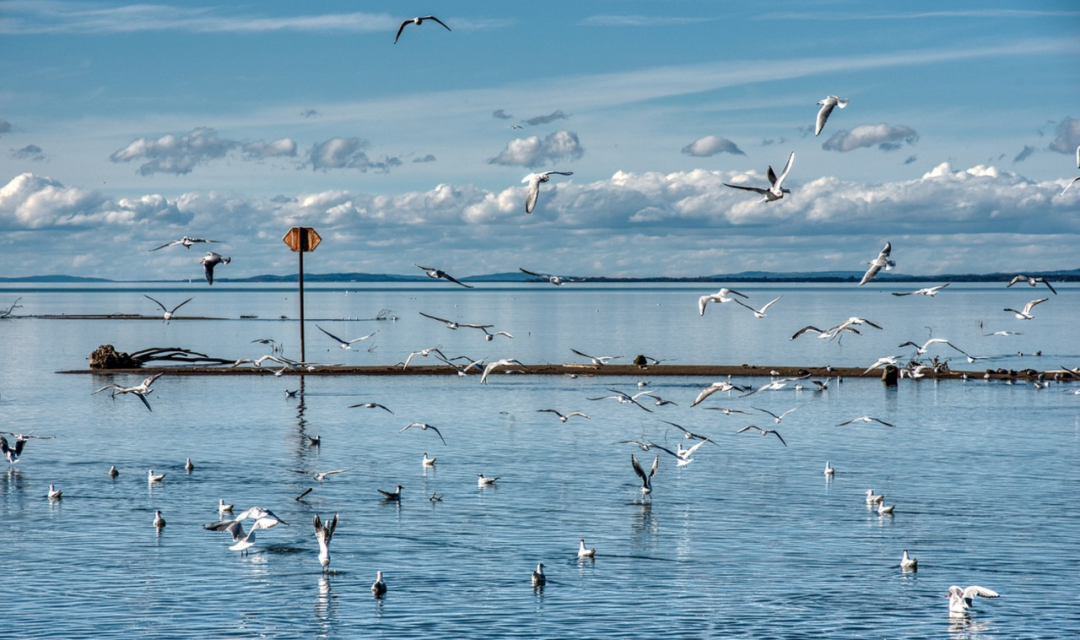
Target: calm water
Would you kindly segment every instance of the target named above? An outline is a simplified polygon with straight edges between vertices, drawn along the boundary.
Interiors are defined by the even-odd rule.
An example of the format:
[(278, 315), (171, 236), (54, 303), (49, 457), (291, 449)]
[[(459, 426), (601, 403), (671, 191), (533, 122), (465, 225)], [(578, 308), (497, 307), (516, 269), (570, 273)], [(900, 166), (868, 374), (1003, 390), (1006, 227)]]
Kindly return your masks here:
[[(180, 313), (228, 318), (220, 321), (91, 321), (23, 319), (0, 320), (0, 429), (56, 436), (27, 443), (22, 460), (0, 478), (4, 638), (423, 637), (1073, 638), (1080, 634), (1080, 532), (1074, 512), (1080, 481), (1080, 396), (1076, 386), (922, 381), (887, 390), (875, 380), (849, 379), (820, 394), (787, 388), (742, 399), (719, 394), (692, 410), (688, 405), (709, 379), (495, 376), (482, 388), (477, 377), (163, 377), (155, 383), (149, 413), (135, 398), (90, 394), (107, 383), (138, 384), (131, 376), (57, 375), (58, 370), (84, 368), (87, 355), (102, 342), (130, 351), (153, 346), (179, 346), (226, 358), (257, 357), (267, 350), (250, 340), (272, 336), (297, 356), (297, 316), (295, 291), (287, 287), (214, 288), (111, 285), (105, 288), (7, 287), (0, 290), (0, 308), (22, 295), (22, 314), (155, 313), (144, 292), (170, 305), (195, 297)], [(309, 324), (307, 359), (328, 363), (393, 364), (417, 349), (439, 345), (449, 354), (539, 362), (573, 362), (570, 347), (595, 355), (646, 355), (682, 363), (862, 366), (884, 355), (907, 353), (896, 344), (941, 336), (989, 360), (957, 369), (1077, 366), (1077, 288), (1064, 286), (1025, 323), (1001, 310), (1043, 296), (1043, 291), (988, 285), (954, 285), (933, 299), (825, 286), (742, 286), (756, 307), (782, 295), (765, 320), (727, 304), (697, 315), (696, 298), (711, 287), (530, 287), (486, 285), (471, 292), (436, 286), (309, 289), (307, 316), (343, 338), (380, 333), (344, 353)], [(228, 536), (201, 528), (217, 518), (217, 500), (268, 507), (292, 525), (261, 532), (250, 556), (228, 551)], [(683, 469), (663, 453), (652, 496), (642, 499), (629, 459), (632, 452), (647, 466), (655, 455), (616, 441), (645, 438), (674, 449), (680, 435), (661, 419), (713, 437)], [(968, 620), (949, 619), (945, 594), (950, 584), (989, 586), (1003, 597), (981, 601)], [(828, 328), (855, 314), (886, 327), (833, 342), (791, 335), (806, 323)], [(640, 379), (656, 394), (679, 403), (650, 413), (609, 400), (588, 402), (614, 388), (635, 392)], [(321, 573), (311, 521), (315, 514), (342, 518), (331, 548), (333, 573)], [(417, 312), (509, 330), (516, 338), (485, 343), (478, 331), (450, 331)], [(896, 505), (896, 516), (882, 519), (863, 504), (868, 487)], [(780, 430), (789, 445), (735, 430), (751, 423)], [(547, 565), (548, 587), (534, 593), (528, 576), (538, 561)], [(561, 424), (543, 408), (587, 412), (592, 418)], [(920, 572), (904, 575), (897, 566), (903, 548), (920, 559)], [(368, 591), (377, 570), (383, 570), (390, 592), (379, 602)], [(834, 425), (869, 413), (897, 427)], [(402, 504), (384, 503), (376, 490), (404, 486)], [(291, 470), (341, 470), (321, 484)], [(447, 439), (416, 429), (398, 431), (412, 420), (436, 425)], [(581, 537), (598, 552), (594, 562), (575, 559)], [(384, 403), (395, 412), (346, 408), (363, 400)], [(752, 406), (779, 413), (798, 406), (779, 426)], [(50, 482), (64, 490), (64, 500), (52, 504), (44, 497)], [(478, 489), (476, 474), (501, 477), (495, 488)], [(753, 414), (725, 416), (704, 406), (729, 406)], [(169, 474), (161, 485), (147, 485), (149, 468)], [(151, 524), (157, 508), (169, 523), (159, 535)], [(439, 458), (434, 471), (420, 467), (423, 452)], [(827, 459), (838, 471), (831, 483), (821, 473)], [(399, 320), (370, 321), (384, 307)], [(1023, 332), (1009, 337), (984, 336), (999, 329)], [(286, 399), (284, 390), (303, 388), (301, 398)], [(322, 436), (321, 447), (309, 446), (306, 435)]]

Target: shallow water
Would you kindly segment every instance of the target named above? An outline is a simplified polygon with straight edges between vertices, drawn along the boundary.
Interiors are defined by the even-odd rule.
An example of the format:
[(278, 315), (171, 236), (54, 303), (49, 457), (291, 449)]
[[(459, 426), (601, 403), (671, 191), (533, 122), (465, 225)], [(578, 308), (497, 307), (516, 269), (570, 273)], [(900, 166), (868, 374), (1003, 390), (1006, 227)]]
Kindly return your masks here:
[[(127, 351), (153, 346), (182, 346), (229, 358), (266, 353), (250, 340), (271, 335), (295, 351), (296, 329), (295, 292), (280, 286), (207, 290), (129, 285), (95, 289), (23, 287), (0, 289), (0, 307), (22, 294), (20, 313), (153, 313), (142, 292), (174, 303), (196, 296), (183, 311), (229, 321), (92, 321), (20, 319), (1, 321), (0, 400), (5, 429), (56, 437), (27, 443), (22, 460), (0, 477), (0, 526), (7, 544), (0, 565), (9, 637), (43, 638), (218, 637), (630, 637), (1071, 638), (1080, 633), (1080, 536), (1071, 507), (1080, 484), (1080, 414), (1076, 386), (909, 380), (894, 390), (866, 378), (833, 382), (825, 394), (787, 388), (744, 398), (719, 393), (692, 410), (688, 404), (711, 379), (494, 376), (482, 387), (476, 377), (164, 377), (155, 382), (150, 413), (134, 398), (90, 393), (111, 381), (136, 385), (132, 376), (56, 375), (56, 370), (84, 368), (87, 354), (105, 341)], [(1035, 321), (1017, 322), (999, 310), (1035, 296), (985, 285), (953, 286), (935, 299), (916, 300), (836, 287), (745, 287), (757, 306), (782, 294), (765, 320), (727, 304), (697, 316), (696, 297), (711, 288), (679, 287), (493, 287), (466, 292), (437, 287), (331, 287), (309, 293), (307, 315), (342, 338), (381, 332), (352, 351), (340, 351), (308, 325), (308, 360), (388, 365), (423, 347), (529, 362), (572, 362), (571, 347), (596, 355), (647, 355), (679, 362), (860, 366), (932, 331), (1007, 368), (1076, 366), (1075, 288), (1040, 306)], [(268, 507), (291, 525), (260, 532), (249, 557), (228, 550), (228, 536), (201, 529), (217, 517), (217, 500)], [(673, 449), (681, 436), (662, 419), (713, 437), (683, 469), (663, 452), (652, 496), (643, 498), (629, 460), (632, 453), (647, 467), (655, 455), (616, 441), (646, 438)], [(886, 328), (834, 342), (788, 337), (804, 324), (834, 325), (850, 315), (864, 315)], [(949, 618), (944, 595), (951, 584), (979, 584), (1002, 593), (962, 621)], [(635, 392), (639, 381), (679, 406), (654, 407), (652, 414), (611, 400), (588, 401), (612, 388)], [(333, 573), (321, 573), (311, 521), (315, 513), (342, 518), (331, 548)], [(470, 322), (491, 322), (516, 338), (485, 343), (477, 332), (451, 331), (415, 311)], [(884, 519), (864, 506), (867, 488), (884, 494), (897, 513)], [(779, 430), (789, 445), (735, 430), (751, 423)], [(538, 561), (547, 565), (548, 586), (534, 593), (528, 577)], [(390, 592), (379, 602), (368, 591), (376, 571), (383, 570)], [(920, 559), (919, 573), (903, 574), (897, 566), (903, 548)], [(592, 419), (562, 423), (542, 408), (586, 412)], [(844, 420), (869, 414), (896, 424), (837, 427)], [(329, 321), (336, 317), (371, 318), (382, 308), (392, 309), (399, 321)], [(320, 483), (293, 470), (349, 469)], [(383, 501), (376, 490), (405, 486), (401, 505)], [(436, 425), (447, 443), (430, 431), (398, 431), (412, 420)], [(598, 549), (595, 561), (576, 560), (577, 540)], [(779, 426), (754, 406), (779, 412), (798, 406)], [(382, 402), (395, 412), (346, 408), (362, 401)], [(495, 488), (478, 488), (476, 474), (501, 477)], [(44, 498), (49, 482), (65, 491), (59, 503)], [(731, 406), (751, 413), (726, 416), (705, 406)], [(169, 523), (159, 535), (151, 524), (157, 508)], [(982, 336), (1001, 327), (1024, 332), (1007, 338)], [(159, 486), (146, 483), (149, 468), (168, 475)], [(422, 452), (439, 458), (434, 471), (421, 468)], [(838, 471), (830, 483), (821, 472), (827, 459)], [(323, 445), (310, 447), (306, 435), (321, 435)]]

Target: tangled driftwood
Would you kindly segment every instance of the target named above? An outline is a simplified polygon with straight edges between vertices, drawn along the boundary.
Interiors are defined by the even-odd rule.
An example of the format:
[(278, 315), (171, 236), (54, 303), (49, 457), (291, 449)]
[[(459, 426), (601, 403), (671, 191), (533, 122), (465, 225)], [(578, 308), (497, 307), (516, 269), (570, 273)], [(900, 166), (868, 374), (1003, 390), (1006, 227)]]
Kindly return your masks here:
[(113, 346), (108, 344), (100, 346), (89, 355), (90, 369), (112, 369), (141, 368), (145, 363), (153, 361), (192, 364), (231, 364), (233, 360), (215, 358), (186, 349), (173, 347), (169, 348), (150, 348), (131, 353), (117, 352)]

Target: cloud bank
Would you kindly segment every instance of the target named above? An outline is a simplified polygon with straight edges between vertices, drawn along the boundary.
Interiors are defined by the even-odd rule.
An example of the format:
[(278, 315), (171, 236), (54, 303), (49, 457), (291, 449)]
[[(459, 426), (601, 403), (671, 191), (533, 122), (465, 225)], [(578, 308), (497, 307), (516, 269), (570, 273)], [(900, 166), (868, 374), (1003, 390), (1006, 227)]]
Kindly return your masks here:
[(913, 145), (919, 138), (918, 134), (910, 127), (902, 126), (890, 126), (886, 124), (877, 125), (861, 125), (849, 131), (839, 131), (834, 134), (822, 145), (822, 149), (843, 152), (848, 152), (856, 149), (876, 146), (883, 151), (894, 151), (900, 149), (904, 144)]
[(734, 142), (722, 137), (710, 135), (699, 139), (688, 145), (682, 149), (682, 153), (696, 157), (707, 157), (715, 155), (719, 153), (729, 153), (737, 155), (746, 155)]
[(487, 163), (508, 166), (519, 166), (531, 168), (543, 167), (547, 164), (563, 160), (578, 159), (584, 155), (584, 149), (581, 145), (576, 133), (564, 130), (560, 130), (550, 134), (541, 140), (538, 136), (531, 136), (510, 141), (502, 152), (494, 158), (490, 159)]

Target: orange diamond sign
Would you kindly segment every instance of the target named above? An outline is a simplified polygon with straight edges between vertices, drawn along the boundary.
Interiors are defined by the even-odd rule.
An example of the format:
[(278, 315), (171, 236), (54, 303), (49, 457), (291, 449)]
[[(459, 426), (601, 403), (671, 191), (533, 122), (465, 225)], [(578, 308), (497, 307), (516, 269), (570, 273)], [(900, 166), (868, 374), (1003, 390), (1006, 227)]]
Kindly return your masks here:
[(305, 227), (292, 227), (283, 238), (283, 242), (288, 245), (293, 252), (307, 252), (314, 251), (321, 241), (321, 237), (313, 228)]

